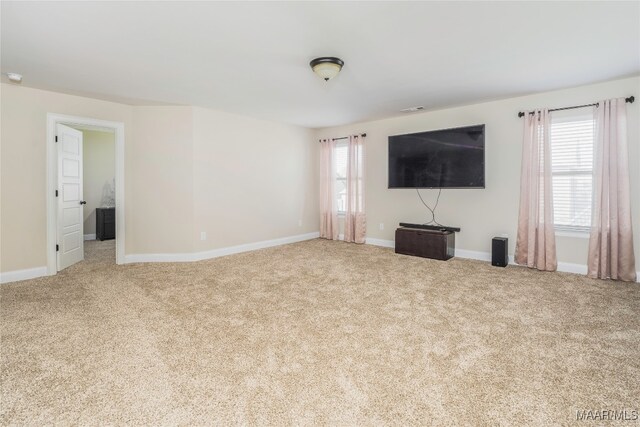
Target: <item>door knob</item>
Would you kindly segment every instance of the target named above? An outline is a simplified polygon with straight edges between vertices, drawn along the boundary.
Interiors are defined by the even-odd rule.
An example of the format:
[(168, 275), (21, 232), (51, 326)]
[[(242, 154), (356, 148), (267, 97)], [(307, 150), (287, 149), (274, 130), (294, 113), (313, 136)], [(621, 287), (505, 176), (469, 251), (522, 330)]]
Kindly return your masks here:
[(80, 201), (80, 205), (84, 205), (88, 202), (85, 201)]

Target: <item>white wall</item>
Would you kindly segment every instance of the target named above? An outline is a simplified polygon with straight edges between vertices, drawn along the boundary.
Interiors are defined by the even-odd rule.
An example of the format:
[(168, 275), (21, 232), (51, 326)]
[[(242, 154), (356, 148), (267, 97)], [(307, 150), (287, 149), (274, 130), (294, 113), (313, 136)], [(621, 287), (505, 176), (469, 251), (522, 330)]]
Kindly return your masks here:
[[(630, 154), (632, 209), (634, 213), (634, 240), (636, 251), (636, 265), (640, 268), (640, 132), (640, 77), (636, 77), (598, 84), (472, 105), (414, 114), (338, 127), (320, 129), (315, 132), (316, 138), (335, 137), (366, 132), (366, 192), (367, 234), (370, 238), (392, 240), (399, 222), (423, 223), (431, 219), (427, 211), (418, 198), (414, 189), (387, 189), (388, 136), (392, 135), (486, 123), (486, 189), (459, 189), (443, 190), (436, 216), (440, 223), (461, 227), (462, 231), (456, 235), (456, 249), (485, 252), (490, 252), (492, 237), (504, 233), (508, 234), (510, 254), (514, 250), (517, 225), (523, 120), (516, 116), (519, 111), (542, 107), (552, 108), (590, 103), (603, 99), (634, 95), (638, 101), (627, 105)], [(588, 240), (583, 238), (557, 237), (558, 262), (586, 264)], [(423, 197), (431, 204), (435, 201), (437, 190), (422, 190)], [(379, 223), (384, 223), (384, 230), (379, 229)]]
[(131, 227), (127, 224), (126, 234), (131, 243), (127, 250), (127, 254), (190, 253), (193, 249), (193, 242), (191, 236), (193, 225), (193, 109), (189, 107), (161, 106), (133, 107), (133, 131), (131, 153), (131, 169), (124, 180), (131, 182), (131, 196), (138, 208), (130, 212)]
[(115, 177), (115, 134), (103, 131), (81, 130), (83, 134), (83, 198), (87, 202), (84, 206), (84, 224), (83, 231), (85, 235), (94, 235), (96, 232), (96, 208), (102, 207), (102, 197), (105, 184), (109, 184), (113, 187), (113, 181)]
[[(317, 179), (317, 146), (312, 143), (312, 132), (308, 129), (245, 117), (198, 107), (134, 107), (134, 141), (133, 155), (135, 159), (133, 197), (146, 208), (132, 215), (133, 231), (131, 254), (154, 255), (187, 254), (309, 233), (318, 230)], [(201, 232), (206, 232), (206, 239), (201, 241)]]
[[(312, 131), (304, 128), (267, 121), (201, 108), (194, 108), (194, 207), (195, 217), (193, 235), (196, 252), (314, 232), (319, 229), (318, 187), (318, 144), (313, 144)], [(199, 234), (203, 231), (207, 233), (207, 240), (201, 242)]]

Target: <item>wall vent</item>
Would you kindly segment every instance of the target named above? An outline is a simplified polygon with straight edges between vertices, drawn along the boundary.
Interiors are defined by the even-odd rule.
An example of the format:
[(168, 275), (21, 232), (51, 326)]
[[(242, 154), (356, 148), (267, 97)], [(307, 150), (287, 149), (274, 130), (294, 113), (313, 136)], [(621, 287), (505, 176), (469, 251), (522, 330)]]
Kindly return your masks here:
[(417, 107), (412, 107), (400, 110), (401, 112), (406, 113), (414, 112), (419, 111), (424, 109), (424, 107), (422, 106), (415, 106)]

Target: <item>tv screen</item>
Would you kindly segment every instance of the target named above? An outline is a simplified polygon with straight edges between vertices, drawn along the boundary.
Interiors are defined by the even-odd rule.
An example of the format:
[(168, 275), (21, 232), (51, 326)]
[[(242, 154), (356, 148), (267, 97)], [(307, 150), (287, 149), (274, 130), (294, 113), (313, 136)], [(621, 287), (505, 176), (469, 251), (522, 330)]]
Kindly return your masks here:
[(392, 136), (389, 137), (389, 188), (485, 188), (485, 157), (484, 153), (485, 137), (485, 124), (466, 127)]

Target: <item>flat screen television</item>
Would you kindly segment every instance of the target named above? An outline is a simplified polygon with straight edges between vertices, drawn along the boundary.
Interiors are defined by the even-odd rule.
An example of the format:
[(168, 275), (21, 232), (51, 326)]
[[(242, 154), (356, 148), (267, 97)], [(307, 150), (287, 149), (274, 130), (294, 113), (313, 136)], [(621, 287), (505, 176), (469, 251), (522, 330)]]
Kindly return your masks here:
[(485, 124), (472, 126), (401, 135), (389, 136), (388, 148), (389, 174), (388, 188), (485, 188)]

